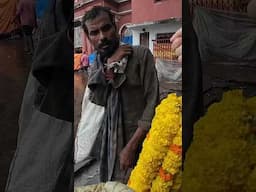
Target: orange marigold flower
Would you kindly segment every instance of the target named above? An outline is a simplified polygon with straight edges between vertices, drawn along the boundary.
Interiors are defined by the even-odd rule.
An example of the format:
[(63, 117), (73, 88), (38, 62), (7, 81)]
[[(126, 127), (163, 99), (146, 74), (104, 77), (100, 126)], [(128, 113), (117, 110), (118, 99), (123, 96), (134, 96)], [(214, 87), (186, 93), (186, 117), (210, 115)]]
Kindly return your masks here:
[(170, 146), (170, 150), (176, 154), (179, 155), (183, 154), (182, 153), (182, 147), (174, 144)]
[(150, 135), (151, 134), (147, 133), (146, 138), (149, 139)]
[(159, 176), (165, 181), (169, 181), (173, 179), (173, 175), (169, 173), (168, 173), (161, 167), (159, 171)]

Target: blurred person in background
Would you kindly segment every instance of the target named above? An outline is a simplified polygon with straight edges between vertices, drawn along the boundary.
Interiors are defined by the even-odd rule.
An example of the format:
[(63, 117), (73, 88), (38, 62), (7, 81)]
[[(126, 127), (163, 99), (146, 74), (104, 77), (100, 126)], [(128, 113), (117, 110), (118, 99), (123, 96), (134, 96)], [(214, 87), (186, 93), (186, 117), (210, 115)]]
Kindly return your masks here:
[(16, 14), (14, 21), (17, 22), (19, 22), (22, 28), (25, 44), (24, 51), (29, 54), (33, 54), (34, 48), (33, 37), (33, 31), (37, 26), (36, 15), (35, 4), (35, 0), (20, 0), (18, 3)]
[(74, 71), (79, 71), (81, 68), (81, 63), (82, 53), (82, 49), (80, 48), (75, 48), (74, 59)]
[(86, 52), (87, 51), (84, 51), (81, 58), (81, 65), (82, 69), (87, 70), (87, 69), (89, 65), (89, 58)]
[(34, 47), (38, 47), (37, 46), (40, 36), (40, 26), (42, 25), (42, 21), (44, 16), (46, 13), (48, 9), (50, 4), (50, 0), (36, 0), (35, 7), (36, 11), (36, 15), (37, 25), (38, 26), (34, 32), (33, 37), (34, 35)]

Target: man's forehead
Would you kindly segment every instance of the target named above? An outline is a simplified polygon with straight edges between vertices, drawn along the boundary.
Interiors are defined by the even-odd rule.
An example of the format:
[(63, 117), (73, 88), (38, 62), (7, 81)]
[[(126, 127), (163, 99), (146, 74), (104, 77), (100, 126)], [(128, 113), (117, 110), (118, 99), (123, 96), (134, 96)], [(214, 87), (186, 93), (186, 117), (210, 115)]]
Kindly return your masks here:
[(100, 14), (93, 19), (87, 20), (85, 23), (88, 29), (90, 28), (101, 27), (103, 25), (107, 24), (111, 24), (111, 21), (109, 15), (105, 12), (100, 12)]

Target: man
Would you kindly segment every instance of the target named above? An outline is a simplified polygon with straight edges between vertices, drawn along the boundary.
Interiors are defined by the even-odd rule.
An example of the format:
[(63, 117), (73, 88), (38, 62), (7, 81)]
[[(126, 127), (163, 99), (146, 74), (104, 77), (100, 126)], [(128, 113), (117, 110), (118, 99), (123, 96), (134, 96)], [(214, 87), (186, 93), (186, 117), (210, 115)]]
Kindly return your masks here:
[[(121, 45), (119, 41), (118, 32), (117, 28), (115, 24), (114, 17), (108, 8), (97, 6), (86, 13), (82, 22), (84, 31), (96, 51), (95, 63), (91, 67), (91, 71), (89, 75), (88, 86), (91, 92), (90, 97), (91, 102), (105, 107), (106, 110), (100, 132), (100, 138), (101, 144), (97, 143), (100, 152), (97, 154), (100, 162), (100, 182), (104, 182), (110, 180), (120, 181), (126, 183), (129, 177), (131, 169), (135, 164), (137, 160), (141, 145), (151, 125), (151, 122), (154, 115), (155, 108), (158, 103), (159, 94), (157, 74), (155, 68), (154, 59), (151, 53), (147, 48), (137, 47), (132, 47), (128, 45)], [(94, 149), (93, 153), (98, 150)]]
[(21, 24), (24, 37), (25, 45), (25, 52), (29, 53), (27, 54), (32, 54), (34, 50), (34, 46), (33, 42), (32, 33), (34, 28), (37, 27), (36, 17), (35, 8), (35, 1), (33, 0), (20, 0), (18, 4), (17, 9), (15, 20), (20, 19), (20, 24)]

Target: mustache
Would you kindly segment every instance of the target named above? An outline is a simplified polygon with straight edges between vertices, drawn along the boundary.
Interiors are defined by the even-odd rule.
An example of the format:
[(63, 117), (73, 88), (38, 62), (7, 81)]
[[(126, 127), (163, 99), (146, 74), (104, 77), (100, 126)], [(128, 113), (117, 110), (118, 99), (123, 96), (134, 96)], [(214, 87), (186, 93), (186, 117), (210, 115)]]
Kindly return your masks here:
[(104, 40), (99, 44), (98, 48), (101, 48), (105, 46), (109, 46), (113, 43), (112, 42), (111, 40)]

